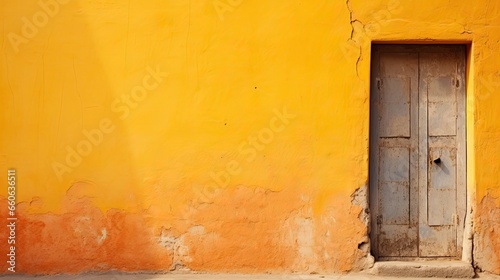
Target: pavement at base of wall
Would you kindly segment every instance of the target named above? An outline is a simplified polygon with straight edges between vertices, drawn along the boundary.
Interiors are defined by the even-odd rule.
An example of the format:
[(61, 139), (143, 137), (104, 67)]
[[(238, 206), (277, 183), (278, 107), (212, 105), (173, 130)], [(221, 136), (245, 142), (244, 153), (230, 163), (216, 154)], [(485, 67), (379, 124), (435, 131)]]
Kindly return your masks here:
[[(21, 279), (52, 280), (142, 280), (392, 280), (396, 279), (415, 280), (422, 280), (426, 279), (437, 280), (457, 280), (465, 278), (407, 278), (380, 276), (367, 273), (356, 273), (328, 275), (318, 274), (305, 275), (291, 274), (281, 275), (283, 274), (230, 274), (178, 273), (163, 274), (110, 272), (102, 274), (89, 274), (42, 276), (43, 275), (31, 276), (16, 274), (10, 275), (6, 274), (0, 275), (0, 280), (17, 280)], [(500, 280), (500, 276), (486, 273), (480, 273), (475, 277), (484, 280)]]

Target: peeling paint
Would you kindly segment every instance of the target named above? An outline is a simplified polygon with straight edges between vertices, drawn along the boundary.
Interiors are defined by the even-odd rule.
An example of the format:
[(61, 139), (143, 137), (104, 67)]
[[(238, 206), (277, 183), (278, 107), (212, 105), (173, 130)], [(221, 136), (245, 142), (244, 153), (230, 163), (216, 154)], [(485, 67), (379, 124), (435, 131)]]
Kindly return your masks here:
[(361, 211), (359, 212), (358, 219), (360, 220), (367, 230), (366, 235), (362, 237), (358, 244), (358, 249), (363, 252), (364, 256), (357, 260), (355, 264), (355, 270), (361, 270), (372, 267), (374, 263), (375, 259), (371, 254), (370, 243), (370, 216), (369, 205), (368, 190), (369, 188), (367, 184), (365, 184), (357, 189), (351, 196), (352, 200), (351, 201), (352, 205), (361, 207)]
[(107, 236), (107, 232), (106, 228), (102, 228), (101, 230), (101, 234), (103, 235), (99, 236), (98, 235), (97, 241), (100, 246), (104, 240), (105, 240)]

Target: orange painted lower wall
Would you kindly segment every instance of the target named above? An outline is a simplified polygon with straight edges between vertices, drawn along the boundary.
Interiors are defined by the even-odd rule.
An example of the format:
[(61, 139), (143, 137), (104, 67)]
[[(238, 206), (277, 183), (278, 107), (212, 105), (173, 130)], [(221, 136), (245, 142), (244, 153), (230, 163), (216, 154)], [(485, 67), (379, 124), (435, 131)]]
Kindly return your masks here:
[[(371, 259), (366, 257), (366, 228), (360, 219), (361, 207), (351, 204), (349, 196), (325, 202), (325, 212), (319, 216), (314, 216), (310, 199), (302, 199), (290, 192), (273, 192), (268, 190), (243, 187), (217, 194), (209, 204), (201, 202), (190, 206), (189, 212), (181, 219), (169, 221), (172, 226), (159, 226), (150, 221), (154, 217), (146, 210), (137, 214), (113, 209), (103, 212), (96, 208), (89, 197), (80, 197), (78, 189), (86, 187), (83, 183), (74, 185), (65, 195), (62, 214), (30, 214), (42, 201), (34, 200), (30, 203), (21, 203), (18, 208), (16, 247), (16, 273), (34, 274), (77, 273), (92, 271), (180, 271), (184, 270), (218, 272), (242, 272), (246, 273), (267, 272), (283, 273), (302, 272), (337, 272), (359, 270), (370, 266)], [(3, 254), (1, 269), (7, 270), (9, 257)], [(4, 198), (0, 206), (2, 216), (6, 216), (7, 202)], [(3, 230), (0, 239), (6, 240), (8, 236)], [(338, 206), (345, 210), (337, 212)]]

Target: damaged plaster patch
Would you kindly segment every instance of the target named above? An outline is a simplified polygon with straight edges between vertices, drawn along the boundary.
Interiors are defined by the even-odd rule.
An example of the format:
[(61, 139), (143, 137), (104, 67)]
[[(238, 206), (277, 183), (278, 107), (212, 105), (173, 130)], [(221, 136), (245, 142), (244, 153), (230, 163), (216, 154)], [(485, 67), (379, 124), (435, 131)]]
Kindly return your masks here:
[(314, 227), (314, 222), (312, 218), (312, 210), (309, 206), (292, 212), (289, 217), (286, 218), (283, 223), (283, 227), (285, 235), (283, 239), (286, 243), (296, 251), (296, 255), (292, 267), (292, 272), (307, 272), (311, 273), (316, 272), (318, 268), (315, 261), (317, 258), (315, 250), (315, 243), (314, 236), (315, 232)]
[(106, 238), (107, 236), (107, 232), (106, 228), (102, 228), (101, 230), (101, 234), (103, 235), (99, 236), (98, 235), (97, 242), (100, 246)]
[(185, 239), (186, 235), (203, 235), (205, 232), (205, 228), (200, 225), (196, 225), (188, 229), (187, 233), (182, 234), (176, 237), (173, 233), (171, 229), (162, 228), (158, 242), (162, 246), (166, 248), (172, 260), (172, 264), (169, 271), (179, 271), (181, 272), (190, 270), (187, 265), (188, 263), (192, 262), (192, 258), (190, 256), (190, 252), (189, 248), (185, 243)]
[(374, 263), (374, 258), (370, 252), (370, 215), (369, 206), (368, 189), (368, 185), (366, 184), (353, 191), (355, 192), (351, 196), (352, 199), (351, 202), (352, 205), (361, 207), (361, 210), (358, 216), (359, 219), (367, 229), (366, 233), (363, 237), (358, 244), (358, 249), (362, 251), (365, 257), (358, 260), (354, 265), (354, 267), (361, 269), (371, 268)]
[(314, 253), (313, 248), (314, 244), (313, 235), (314, 232), (313, 227), (314, 226), (311, 218), (306, 218), (298, 217), (294, 220), (297, 227), (297, 239), (296, 239), (298, 250), (299, 255), (301, 259), (314, 259)]
[(477, 212), (474, 218), (474, 227), (475, 229), (473, 241), (473, 257), (474, 265), (478, 270), (498, 274), (500, 273), (500, 208), (498, 202), (499, 198), (495, 195), (488, 193), (481, 200), (476, 209)]
[(355, 192), (351, 195), (352, 201), (351, 199), (351, 204), (358, 206), (359, 206), (364, 210), (359, 214), (359, 218), (363, 223), (364, 225), (369, 226), (369, 220), (370, 216), (368, 198), (368, 189), (367, 185), (364, 185), (355, 190)]

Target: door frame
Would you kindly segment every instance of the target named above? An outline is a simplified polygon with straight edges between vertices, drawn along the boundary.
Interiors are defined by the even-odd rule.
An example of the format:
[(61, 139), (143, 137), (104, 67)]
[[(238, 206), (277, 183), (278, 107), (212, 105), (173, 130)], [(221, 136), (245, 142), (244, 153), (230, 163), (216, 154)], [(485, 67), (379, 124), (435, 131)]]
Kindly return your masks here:
[[(438, 48), (445, 48), (451, 45), (455, 46), (459, 45), (464, 47), (465, 64), (464, 97), (464, 107), (462, 112), (464, 115), (463, 126), (465, 139), (463, 140), (464, 150), (465, 175), (464, 186), (465, 197), (457, 200), (457, 204), (466, 203), (461, 207), (465, 208), (465, 215), (463, 224), (462, 235), (456, 238), (462, 237), (462, 240), (456, 239), (462, 244), (461, 259), (470, 263), (472, 262), (472, 239), (473, 235), (472, 224), (472, 203), (475, 192), (468, 175), (473, 168), (474, 162), (467, 157), (473, 154), (473, 141), (472, 129), (468, 128), (474, 124), (468, 122), (473, 116), (473, 107), (470, 106), (469, 101), (472, 89), (471, 84), (469, 80), (471, 64), (471, 42), (462, 42), (450, 44), (445, 42), (441, 43), (433, 42), (429, 44), (403, 44), (399, 42), (382, 42), (378, 43), (372, 43), (371, 47), (370, 62), (370, 77), (369, 81), (370, 85), (369, 120), (369, 144), (368, 148), (369, 158), (368, 162), (369, 166), (369, 175), (372, 175), (372, 150), (373, 146), (372, 135), (372, 104), (373, 92), (377, 90), (373, 75), (374, 75), (373, 50), (374, 46), (380, 47), (383, 46), (394, 49), (424, 50), (434, 50)], [(379, 260), (372, 250), (377, 246), (376, 231), (374, 229), (377, 225), (376, 217), (373, 215), (375, 211), (371, 211), (368, 233), (371, 245), (370, 253), (375, 256), (375, 261)], [(368, 196), (367, 200), (369, 209), (374, 205), (373, 199), (374, 195), (370, 195), (372, 189), (369, 176), (368, 185)], [(427, 260), (434, 258), (418, 258), (408, 258), (408, 260), (424, 259)], [(436, 258), (442, 260), (444, 258)]]

